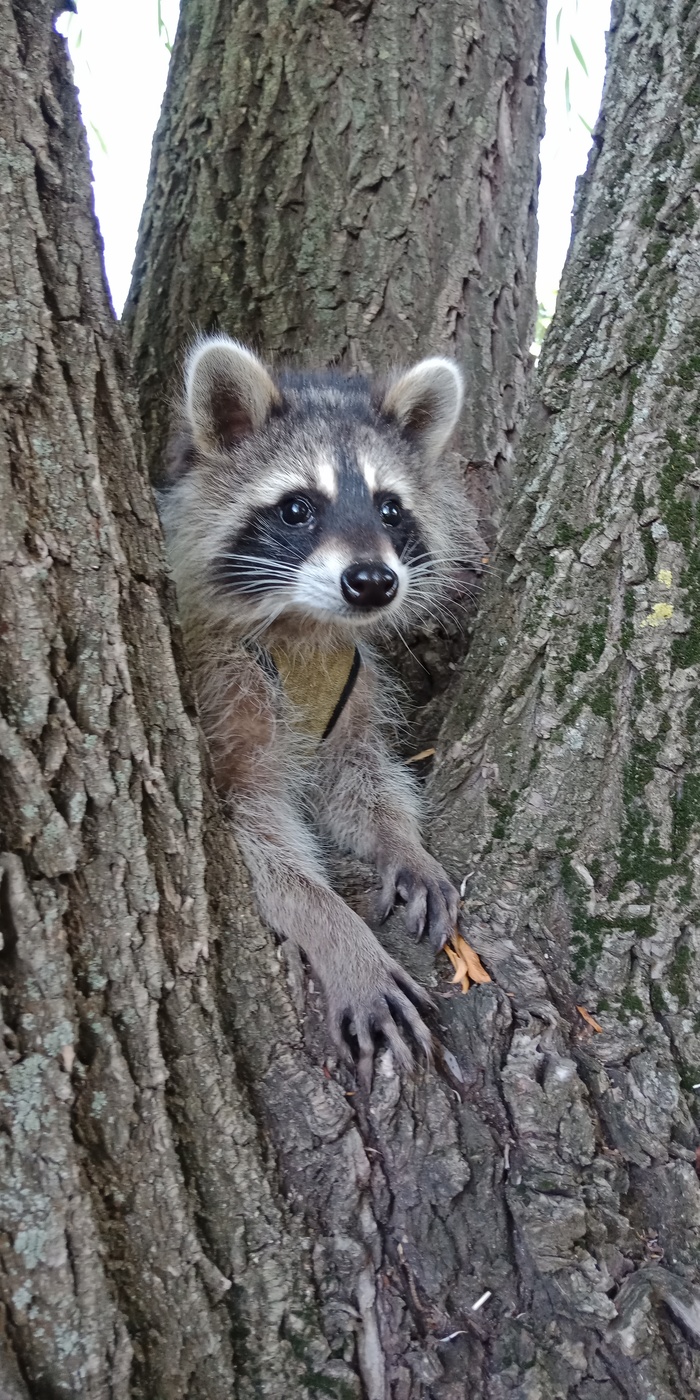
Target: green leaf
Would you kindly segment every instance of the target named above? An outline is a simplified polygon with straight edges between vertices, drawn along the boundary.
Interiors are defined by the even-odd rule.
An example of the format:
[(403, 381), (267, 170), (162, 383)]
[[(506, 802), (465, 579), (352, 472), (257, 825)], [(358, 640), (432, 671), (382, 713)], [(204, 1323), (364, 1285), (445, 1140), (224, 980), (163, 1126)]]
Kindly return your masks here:
[(579, 119), (584, 126), (588, 133), (592, 136), (593, 134), (593, 129), (582, 115), (579, 112)]
[(99, 130), (94, 122), (90, 121), (89, 124), (97, 139), (104, 154), (107, 155), (108, 151), (107, 146)]
[(571, 45), (575, 55), (585, 74), (588, 76), (588, 71), (586, 63), (582, 53), (572, 34), (570, 38)]
[(563, 11), (561, 7), (557, 14), (555, 22), (555, 26), (556, 40), (558, 44), (560, 40), (560, 28), (562, 13)]
[(169, 54), (172, 54), (172, 46), (167, 27), (163, 19), (162, 12), (162, 0), (157, 0), (157, 15), (158, 33), (159, 37), (164, 36), (164, 44)]
[(565, 81), (564, 85), (565, 97), (565, 105), (567, 114), (571, 112), (570, 89), (570, 75), (568, 65), (565, 74)]

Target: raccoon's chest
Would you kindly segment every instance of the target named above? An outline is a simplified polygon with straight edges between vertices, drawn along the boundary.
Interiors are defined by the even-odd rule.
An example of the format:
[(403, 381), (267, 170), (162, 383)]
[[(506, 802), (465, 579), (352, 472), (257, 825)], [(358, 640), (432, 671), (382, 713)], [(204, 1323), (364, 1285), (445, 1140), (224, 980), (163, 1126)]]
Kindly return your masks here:
[(361, 664), (359, 650), (351, 643), (339, 646), (334, 650), (304, 652), (297, 647), (287, 647), (283, 641), (276, 641), (265, 652), (265, 663), (274, 674), (289, 708), (293, 725), (301, 733), (317, 745), (322, 743), (332, 731), (351, 696)]

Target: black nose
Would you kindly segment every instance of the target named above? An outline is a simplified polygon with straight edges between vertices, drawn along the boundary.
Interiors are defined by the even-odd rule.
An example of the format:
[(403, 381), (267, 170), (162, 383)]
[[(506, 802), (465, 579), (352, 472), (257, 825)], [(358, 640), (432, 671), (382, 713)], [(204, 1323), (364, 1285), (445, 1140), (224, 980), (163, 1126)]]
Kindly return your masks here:
[(375, 608), (384, 606), (393, 600), (398, 590), (398, 577), (392, 569), (383, 563), (358, 563), (348, 567), (341, 576), (341, 589), (346, 600), (354, 606), (362, 608)]

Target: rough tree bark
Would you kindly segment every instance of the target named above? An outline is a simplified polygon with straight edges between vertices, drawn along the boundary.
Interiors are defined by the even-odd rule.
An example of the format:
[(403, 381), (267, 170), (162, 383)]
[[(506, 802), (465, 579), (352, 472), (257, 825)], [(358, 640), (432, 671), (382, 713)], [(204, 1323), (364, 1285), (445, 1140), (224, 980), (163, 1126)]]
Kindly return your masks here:
[[(51, 3), (0, 0), (0, 155), (4, 218), (0, 236), (2, 433), (0, 439), (0, 865), (2, 1044), (0, 1051), (0, 1394), (4, 1400), (56, 1400), (61, 1397), (224, 1400), (232, 1395), (307, 1396), (348, 1376), (349, 1394), (357, 1393), (353, 1370), (330, 1357), (316, 1294), (309, 1240), (291, 1214), (244, 1085), (248, 1077), (261, 1082), (273, 1063), (276, 1092), (311, 1115), (331, 1142), (350, 1116), (342, 1090), (299, 1052), (300, 1030), (272, 945), (251, 911), (247, 881), (214, 810), (206, 818), (195, 729), (181, 695), (171, 644), (159, 536), (120, 336), (109, 310), (92, 212), (87, 152), (62, 43), (51, 30)], [(248, 969), (258, 985), (233, 1016), (230, 989), (246, 987)], [(209, 961), (217, 934), (216, 913), (227, 925), (226, 956)], [(361, 1141), (345, 1131), (345, 1150), (362, 1171)], [(234, 1049), (247, 1023), (244, 1049)]]
[[(541, 1336), (523, 1394), (695, 1395), (700, 1388), (700, 794), (698, 737), (700, 641), (700, 237), (698, 221), (700, 5), (639, 1), (613, 5), (608, 79), (588, 171), (577, 192), (573, 242), (524, 435), (516, 474), (516, 498), (503, 531), (497, 569), (456, 703), (445, 725), (433, 792), (444, 813), (434, 844), (450, 868), (475, 867), (466, 905), (472, 938), (500, 983), (531, 1016), (510, 1033), (500, 1081), (512, 1141), (505, 1198), (511, 1219), (523, 1306), (538, 1318)], [(599, 1017), (599, 1033), (577, 1018), (577, 1005)]]
[[(690, 1082), (697, 1082), (697, 779), (694, 767), (697, 662), (697, 288), (700, 242), (692, 216), (699, 151), (697, 77), (700, 6), (638, 0), (614, 12), (610, 77), (590, 171), (579, 195), (575, 241), (518, 471), (518, 491), (457, 706), (448, 720), (434, 788), (444, 807), (435, 842), (458, 876), (476, 867), (466, 904), (471, 932), (496, 982), (440, 1002), (445, 1066), (401, 1086), (385, 1056), (368, 1104), (332, 1065), (327, 1078), (318, 1000), (292, 961), (285, 967), (251, 909), (246, 878), (202, 779), (191, 710), (180, 695), (167, 621), (170, 607), (124, 354), (106, 303), (90, 208), (84, 141), (47, 0), (0, 0), (0, 159), (9, 230), (0, 243), (3, 298), (0, 556), (0, 783), (3, 1049), (0, 1196), (0, 1393), (18, 1400), (64, 1396), (149, 1400), (337, 1395), (383, 1400), (548, 1400), (569, 1395), (578, 1400), (683, 1400), (699, 1386), (698, 1197)], [(429, 982), (429, 959), (401, 942), (398, 926), (386, 936)], [(601, 1036), (577, 1019), (577, 1001), (600, 1015)], [(493, 1297), (476, 1315), (471, 1304), (488, 1288)]]
[[(166, 388), (176, 384), (184, 345), (195, 329), (222, 328), (278, 359), (370, 369), (408, 361), (422, 353), (453, 352), (464, 366), (470, 388), (459, 447), (475, 512), (474, 560), (493, 542), (525, 394), (535, 310), (536, 198), (538, 148), (542, 119), (544, 0), (485, 5), (474, 0), (442, 0), (426, 5), (395, 0), (322, 0), (290, 5), (188, 0), (183, 5), (152, 166), (127, 309), (151, 467), (157, 475), (172, 401)], [(403, 677), (419, 709), (437, 700), (421, 718), (424, 733), (436, 732), (440, 698), (464, 649), (461, 627), (448, 619), (443, 627), (407, 635), (410, 651), (400, 644)]]

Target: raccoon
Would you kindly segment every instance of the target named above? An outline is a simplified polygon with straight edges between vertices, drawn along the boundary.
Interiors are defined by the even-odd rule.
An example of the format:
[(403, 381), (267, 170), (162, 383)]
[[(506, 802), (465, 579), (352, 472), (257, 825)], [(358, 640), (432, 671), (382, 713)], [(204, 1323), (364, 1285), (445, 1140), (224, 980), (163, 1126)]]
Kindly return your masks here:
[(374, 863), (381, 877), (379, 917), (387, 917), (398, 899), (404, 902), (408, 930), (440, 949), (455, 927), (459, 895), (446, 874), (421, 843), (418, 792), (405, 766), (391, 755), (384, 736), (386, 704), (373, 644), (387, 631), (431, 612), (460, 555), (460, 528), (467, 512), (459, 480), (440, 460), (462, 408), (461, 372), (453, 361), (435, 356), (376, 382), (355, 374), (273, 372), (239, 342), (218, 335), (198, 342), (187, 359), (181, 419), (171, 445), (161, 511), (183, 628), (215, 774), (266, 923), (304, 950), (324, 989), (330, 1032), (343, 1058), (352, 1044), (363, 1083), (370, 1083), (377, 1038), (389, 1043), (399, 1068), (408, 1069), (413, 1061), (407, 1038), (430, 1053), (431, 1035), (423, 1017), (432, 1003), (423, 989), (384, 951), (366, 923), (333, 891), (324, 868), (323, 847), (327, 841)]

